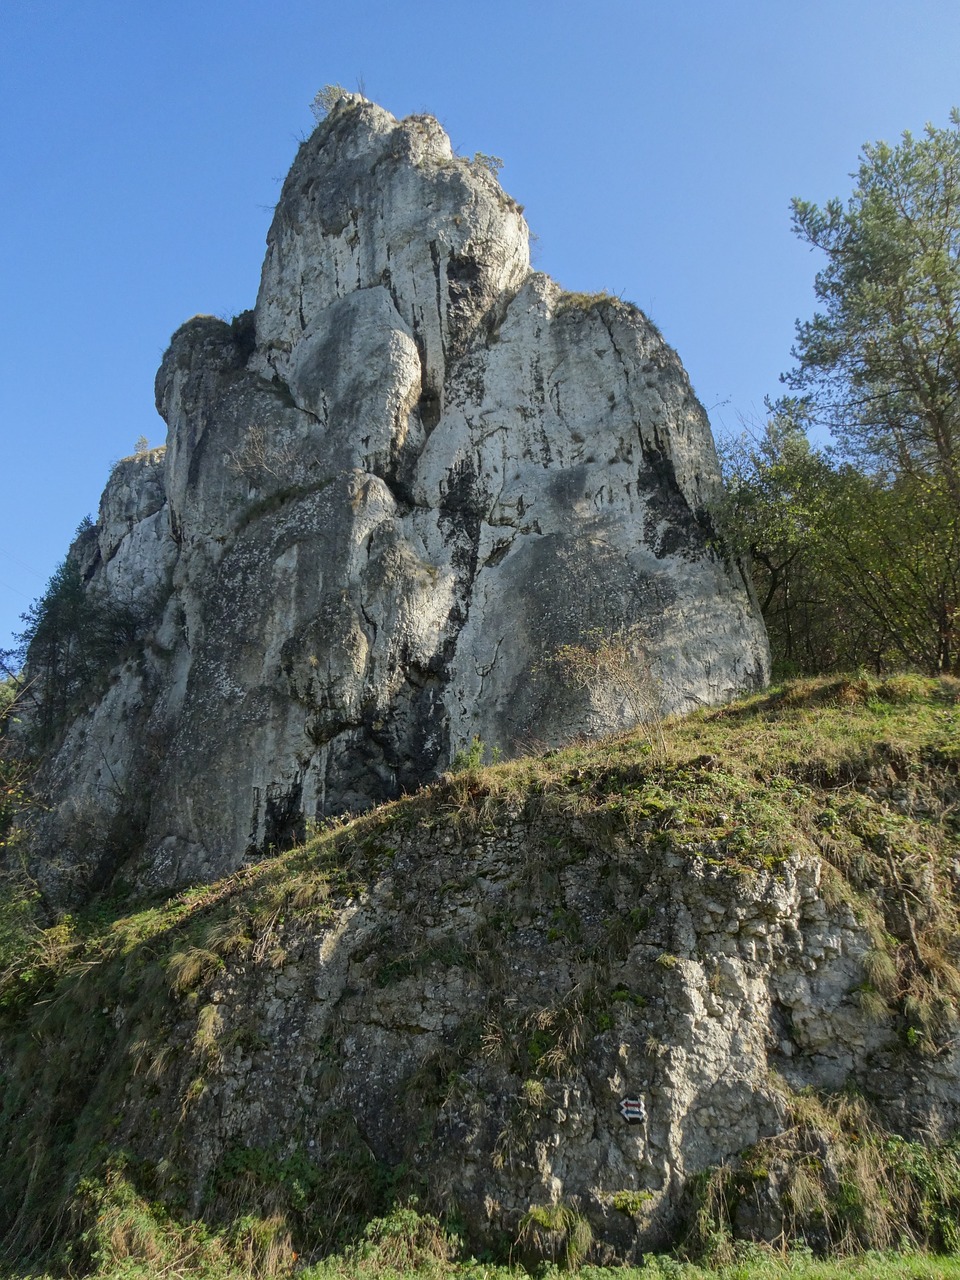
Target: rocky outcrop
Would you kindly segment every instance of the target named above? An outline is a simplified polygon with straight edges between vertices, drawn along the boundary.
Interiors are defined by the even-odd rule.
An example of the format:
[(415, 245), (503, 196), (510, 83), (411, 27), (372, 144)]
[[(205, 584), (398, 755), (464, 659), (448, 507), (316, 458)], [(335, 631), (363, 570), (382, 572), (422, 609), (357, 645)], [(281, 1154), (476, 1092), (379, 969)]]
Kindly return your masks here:
[(312, 820), (400, 795), (436, 775), (477, 736), (502, 753), (624, 727), (637, 709), (610, 671), (580, 686), (561, 682), (553, 657), (561, 647), (614, 637), (658, 716), (724, 700), (765, 681), (768, 656), (763, 628), (740, 570), (715, 543), (708, 513), (719, 479), (709, 425), (675, 354), (639, 310), (610, 297), (567, 294), (530, 267), (524, 217), (484, 163), (456, 157), (436, 120), (419, 116), (400, 121), (360, 97), (345, 95), (301, 148), (276, 207), (256, 310), (230, 323), (198, 316), (175, 333), (157, 377), (157, 405), (168, 425), (167, 448), (120, 463), (104, 494), (97, 528), (77, 548), (90, 600), (130, 606), (138, 621), (138, 643), (86, 690), (48, 765), (46, 785), (54, 807), (43, 841), (82, 882), (110, 879), (125, 849), (143, 849), (135, 880), (167, 886), (227, 872), (255, 853), (290, 844)]
[(956, 1132), (960, 1117), (957, 947), (957, 682), (933, 682), (906, 708), (903, 680), (840, 682), (805, 709), (758, 703), (703, 715), (669, 730), (665, 755), (653, 759), (639, 735), (486, 771), (468, 770), (221, 881), (92, 929), (52, 928), (0, 980), (0, 1233), (24, 1255), (51, 1230), (75, 1239), (83, 1227), (84, 1178), (123, 1173), (143, 1198), (236, 1239), (251, 1222), (307, 1259), (361, 1236), (371, 1217), (412, 1194), (464, 1233), (468, 1251), (523, 1255), (531, 1211), (592, 1230), (594, 1262), (629, 1262), (698, 1230), (784, 1243), (800, 1239), (826, 1253), (911, 1239), (935, 1248), (952, 1239), (956, 1221)]
[[(234, 1147), (348, 1162), (364, 1150), (385, 1170), (405, 1167), (423, 1174), (431, 1203), (467, 1223), (476, 1248), (515, 1238), (530, 1205), (571, 1204), (587, 1218), (609, 1262), (675, 1241), (692, 1179), (786, 1128), (786, 1091), (772, 1070), (796, 1087), (836, 1090), (853, 1078), (887, 1091), (887, 1103), (917, 1129), (935, 1112), (942, 1133), (957, 1122), (955, 1058), (904, 1094), (899, 1073), (883, 1069), (898, 1055), (887, 1030), (865, 1019), (855, 994), (871, 938), (848, 908), (826, 908), (817, 863), (800, 859), (761, 875), (729, 875), (706, 862), (616, 841), (599, 858), (575, 852), (581, 832), (575, 822), (558, 849), (559, 827), (538, 830), (527, 815), (499, 814), (496, 833), (466, 841), (441, 833), (379, 833), (371, 851), (389, 856), (389, 872), (315, 927), (307, 891), (294, 918), (267, 937), (241, 943), (243, 958), (197, 980), (196, 999), (217, 1031), (208, 1056), (196, 1053), (197, 1020), (169, 1016), (149, 1050), (164, 1055), (161, 1110), (183, 1116), (176, 1138), (143, 1122), (148, 1109), (137, 1081), (130, 1085), (118, 1142), (148, 1164), (176, 1166), (193, 1195), (195, 1212)], [(350, 1138), (330, 1139), (333, 1121), (350, 1116)], [(620, 1109), (625, 1098), (639, 1103), (640, 1120), (628, 1121)]]

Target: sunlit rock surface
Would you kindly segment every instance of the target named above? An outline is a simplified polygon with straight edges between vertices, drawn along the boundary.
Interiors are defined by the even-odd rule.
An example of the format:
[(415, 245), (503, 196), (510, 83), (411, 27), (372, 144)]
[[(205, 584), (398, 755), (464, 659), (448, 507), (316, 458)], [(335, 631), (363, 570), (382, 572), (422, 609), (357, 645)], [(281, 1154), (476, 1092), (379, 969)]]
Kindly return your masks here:
[(422, 115), (399, 121), (371, 103), (347, 94), (301, 147), (276, 208), (256, 309), (231, 323), (198, 316), (175, 333), (157, 376), (157, 405), (168, 426), (167, 446), (119, 464), (104, 493), (98, 525), (76, 545), (91, 598), (129, 603), (140, 620), (137, 648), (104, 676), (65, 733), (45, 779), (55, 806), (45, 825), (52, 887), (57, 863), (81, 884), (108, 882), (132, 848), (143, 853), (133, 877), (160, 886), (211, 876), (299, 837), (311, 820), (392, 797), (438, 774), (475, 736), (504, 753), (627, 726), (637, 710), (615, 678), (580, 689), (564, 682), (552, 658), (560, 647), (619, 636), (662, 714), (717, 703), (765, 682), (768, 658), (763, 626), (739, 567), (716, 545), (707, 511), (720, 479), (709, 424), (675, 353), (638, 309), (613, 298), (567, 294), (529, 266), (527, 224), (486, 165), (456, 157), (437, 121)]

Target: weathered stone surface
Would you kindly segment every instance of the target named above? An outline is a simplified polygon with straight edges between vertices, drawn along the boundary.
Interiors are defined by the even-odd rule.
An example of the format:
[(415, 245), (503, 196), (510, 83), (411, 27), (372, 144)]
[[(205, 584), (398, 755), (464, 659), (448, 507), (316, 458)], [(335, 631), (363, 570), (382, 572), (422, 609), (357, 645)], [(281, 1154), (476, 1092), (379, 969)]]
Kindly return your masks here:
[(56, 814), (43, 838), (82, 877), (107, 874), (107, 827), (124, 822), (138, 831), (140, 880), (165, 886), (229, 871), (252, 854), (294, 840), (308, 820), (392, 797), (437, 774), (476, 735), (504, 752), (624, 726), (633, 715), (617, 682), (587, 692), (562, 686), (549, 660), (559, 647), (595, 634), (622, 634), (657, 688), (660, 713), (721, 701), (765, 681), (768, 656), (763, 628), (740, 570), (715, 547), (707, 510), (719, 478), (709, 426), (676, 355), (638, 309), (610, 298), (569, 295), (530, 268), (523, 215), (484, 165), (456, 158), (438, 124), (427, 116), (398, 121), (377, 106), (348, 95), (300, 149), (273, 219), (257, 308), (231, 323), (198, 316), (175, 334), (157, 377), (157, 404), (169, 427), (166, 450), (125, 461), (104, 493), (94, 548), (85, 542), (87, 587), (94, 596), (137, 606), (142, 648), (93, 690), (48, 769), (48, 791), (71, 810), (93, 815), (80, 842)]
[[(960, 1056), (951, 1040), (935, 1055), (905, 1055), (895, 1019), (871, 1020), (858, 998), (872, 934), (849, 906), (824, 895), (819, 859), (796, 850), (772, 870), (725, 865), (722, 845), (669, 853), (655, 836), (634, 838), (577, 820), (480, 800), (459, 834), (439, 809), (419, 821), (399, 811), (312, 861), (302, 855), (282, 894), (284, 867), (222, 886), (219, 901), (180, 932), (178, 949), (146, 1001), (135, 976), (117, 984), (116, 971), (150, 965), (154, 943), (84, 975), (105, 1018), (116, 1128), (108, 1136), (152, 1187), (198, 1214), (216, 1215), (215, 1189), (237, 1174), (236, 1152), (317, 1167), (322, 1208), (332, 1223), (376, 1183), (376, 1172), (404, 1170), (399, 1186), (420, 1186), (428, 1208), (454, 1215), (476, 1249), (512, 1243), (530, 1205), (571, 1204), (592, 1223), (597, 1261), (626, 1261), (675, 1241), (696, 1175), (743, 1157), (761, 1140), (785, 1133), (789, 1090), (861, 1090), (896, 1133), (943, 1141), (960, 1123)], [(766, 1152), (738, 1199), (755, 1213), (744, 1232), (774, 1239), (785, 1226)], [(77, 1099), (77, 1129), (106, 1122), (84, 1095)], [(644, 1121), (627, 1124), (619, 1109), (625, 1097), (643, 1103)], [(15, 1085), (32, 1060), (20, 1049), (9, 1063)], [(240, 1183), (235, 1205), (258, 1192)]]

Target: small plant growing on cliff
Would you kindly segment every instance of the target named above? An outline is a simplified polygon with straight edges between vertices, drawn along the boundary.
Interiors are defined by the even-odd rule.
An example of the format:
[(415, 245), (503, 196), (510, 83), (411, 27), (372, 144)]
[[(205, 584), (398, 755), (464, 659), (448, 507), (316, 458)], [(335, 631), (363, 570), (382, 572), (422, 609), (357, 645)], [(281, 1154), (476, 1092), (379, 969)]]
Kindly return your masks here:
[(540, 1259), (571, 1270), (576, 1270), (586, 1257), (593, 1242), (593, 1232), (589, 1223), (571, 1204), (531, 1205), (521, 1219), (518, 1244), (531, 1252)]
[(614, 295), (604, 290), (592, 293), (573, 291), (562, 291), (555, 305), (555, 314), (559, 315), (568, 311), (575, 311), (588, 312), (603, 303), (614, 301)]
[(470, 162), (473, 167), (486, 169), (495, 179), (498, 179), (504, 163), (501, 157), (477, 151), (473, 156)]
[(167, 964), (167, 969), (172, 990), (178, 994), (191, 991), (214, 972), (223, 967), (223, 961), (220, 956), (205, 948), (191, 946), (171, 954)]
[(410, 1197), (404, 1205), (396, 1205), (386, 1217), (373, 1219), (364, 1229), (362, 1241), (348, 1252), (348, 1257), (360, 1267), (374, 1274), (405, 1273), (427, 1270), (449, 1262), (457, 1250), (457, 1242), (433, 1215), (419, 1213), (417, 1197)]
[(615, 1192), (612, 1196), (611, 1201), (612, 1205), (617, 1211), (633, 1217), (639, 1217), (645, 1210), (648, 1204), (653, 1198), (652, 1192), (644, 1190), (639, 1191), (626, 1189)]
[[(475, 735), (467, 748), (462, 748), (456, 752), (450, 767), (450, 772), (457, 773), (480, 769), (484, 766), (488, 752), (487, 747), (479, 735)], [(500, 760), (501, 754), (499, 746), (495, 746), (489, 750), (489, 764), (497, 764)]]
[(242, 441), (236, 450), (227, 451), (224, 458), (228, 470), (259, 489), (269, 477), (281, 482), (287, 479), (296, 457), (295, 451), (289, 444), (274, 437), (269, 437), (261, 424), (254, 424), (247, 431)]
[(532, 1078), (525, 1080), (521, 1088), (521, 1093), (523, 1100), (527, 1105), (535, 1110), (544, 1110), (549, 1104), (549, 1094), (542, 1080)]
[(568, 686), (588, 692), (591, 696), (598, 697), (613, 691), (627, 707), (635, 723), (646, 727), (650, 743), (660, 757), (666, 753), (659, 688), (652, 674), (651, 663), (635, 629), (621, 628), (610, 634), (593, 628), (580, 643), (562, 645), (553, 652), (547, 662)]
[(340, 100), (349, 96), (346, 90), (338, 84), (327, 84), (316, 93), (310, 107), (312, 113), (318, 123), (322, 122), (334, 108)]

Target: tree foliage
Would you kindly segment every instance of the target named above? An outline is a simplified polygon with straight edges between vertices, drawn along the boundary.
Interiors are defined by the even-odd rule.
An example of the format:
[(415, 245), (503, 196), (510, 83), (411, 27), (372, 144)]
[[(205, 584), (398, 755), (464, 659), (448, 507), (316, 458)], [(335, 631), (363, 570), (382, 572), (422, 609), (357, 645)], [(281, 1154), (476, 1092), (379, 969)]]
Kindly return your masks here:
[(139, 610), (112, 599), (98, 599), (87, 590), (75, 559), (69, 555), (52, 575), (45, 594), (24, 614), (19, 653), (28, 675), (26, 716), (35, 748), (44, 749), (54, 740), (81, 699), (95, 689), (100, 678), (137, 643), (144, 621)]
[(948, 129), (927, 128), (922, 139), (905, 132), (898, 147), (880, 143), (864, 147), (854, 190), (845, 208), (837, 198), (822, 207), (798, 199), (793, 202), (794, 227), (801, 238), (826, 255), (826, 265), (815, 278), (815, 292), (823, 309), (797, 326), (796, 367), (786, 380), (807, 394), (816, 413), (842, 447), (867, 469), (882, 468), (892, 477), (908, 474), (939, 481), (960, 508), (960, 130), (960, 113), (953, 111)]
[[(17, 721), (19, 706), (24, 697), (24, 683), (10, 672), (0, 678), (0, 862), (4, 855), (20, 814), (29, 802), (32, 769), (14, 742), (11, 728)], [(5, 663), (0, 653), (0, 665), (5, 671)]]
[(956, 668), (953, 610), (960, 593), (960, 526), (949, 504), (932, 500), (930, 488), (909, 473), (890, 479), (864, 470), (827, 449), (813, 449), (806, 433), (801, 404), (798, 421), (780, 402), (760, 434), (744, 433), (721, 448), (728, 488), (718, 520), (738, 552), (750, 555), (758, 596), (779, 674), (808, 674), (865, 667), (878, 672), (904, 666), (938, 673)]
[(317, 123), (321, 123), (341, 100), (349, 96), (348, 91), (338, 84), (326, 84), (317, 91), (311, 103), (311, 111)]
[(726, 495), (716, 517), (734, 551), (750, 557), (754, 582), (779, 674), (798, 674), (845, 667), (850, 646), (847, 631), (856, 625), (827, 586), (820, 562), (821, 536), (830, 466), (824, 457), (811, 447), (805, 430), (803, 405), (797, 402), (784, 402), (772, 412), (763, 430), (721, 442), (720, 453), (726, 480)]
[(578, 644), (561, 644), (546, 661), (556, 672), (562, 683), (572, 689), (584, 690), (592, 696), (601, 698), (610, 694), (624, 707), (635, 725), (647, 727), (652, 748), (662, 754), (665, 749), (660, 685), (653, 675), (651, 662), (638, 627), (629, 627), (608, 633), (596, 628), (587, 633)]
[[(896, 147), (880, 142), (864, 147), (849, 202), (793, 202), (794, 229), (826, 259), (814, 282), (820, 308), (810, 320), (797, 323), (794, 369), (784, 379), (798, 395), (778, 401), (760, 438), (735, 442), (726, 451), (732, 488), (724, 514), (727, 532), (752, 554), (761, 602), (781, 668), (811, 672), (846, 666), (910, 665), (934, 672), (960, 672), (960, 114), (954, 111), (947, 129), (928, 127), (919, 139), (906, 132)], [(805, 432), (812, 426), (830, 431), (832, 446), (811, 449)]]

